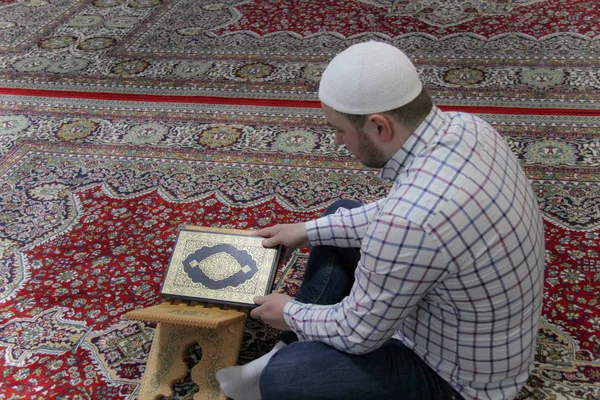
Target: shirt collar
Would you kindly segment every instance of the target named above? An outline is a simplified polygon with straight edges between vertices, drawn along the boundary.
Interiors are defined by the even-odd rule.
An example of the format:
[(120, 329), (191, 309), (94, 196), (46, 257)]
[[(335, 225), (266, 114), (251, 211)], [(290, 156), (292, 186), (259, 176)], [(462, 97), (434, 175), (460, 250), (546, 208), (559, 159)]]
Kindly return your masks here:
[(380, 175), (382, 179), (394, 181), (401, 171), (404, 166), (406, 165), (424, 149), (434, 136), (447, 122), (447, 115), (434, 105), (432, 110), (404, 144), (386, 164), (383, 168)]

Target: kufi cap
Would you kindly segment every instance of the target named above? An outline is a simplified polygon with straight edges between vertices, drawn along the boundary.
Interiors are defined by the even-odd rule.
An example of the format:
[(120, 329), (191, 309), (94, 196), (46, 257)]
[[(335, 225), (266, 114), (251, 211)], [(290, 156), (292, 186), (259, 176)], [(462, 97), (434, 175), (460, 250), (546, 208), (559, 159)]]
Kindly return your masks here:
[(415, 67), (408, 57), (400, 50), (393, 46), (382, 42), (369, 41), (351, 46), (337, 55), (328, 65), (322, 75), (319, 90), (319, 99), (325, 104), (337, 111), (349, 114), (365, 115), (373, 113), (389, 111), (405, 105), (415, 99), (420, 93), (423, 87)]

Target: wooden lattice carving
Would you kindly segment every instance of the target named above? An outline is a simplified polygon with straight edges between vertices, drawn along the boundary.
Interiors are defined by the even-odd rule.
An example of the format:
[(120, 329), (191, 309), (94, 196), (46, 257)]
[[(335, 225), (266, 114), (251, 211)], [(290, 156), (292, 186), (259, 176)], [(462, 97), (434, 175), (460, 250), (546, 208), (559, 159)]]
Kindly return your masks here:
[(184, 359), (186, 351), (197, 342), (202, 349), (202, 357), (199, 363), (191, 369), (191, 380), (198, 385), (200, 390), (194, 396), (194, 400), (226, 400), (226, 396), (221, 391), (215, 376), (216, 370), (236, 364), (241, 344), (247, 310), (232, 309), (231, 307), (180, 301), (170, 301), (144, 309), (132, 311), (126, 315), (130, 319), (158, 323), (141, 385), (139, 399), (144, 400), (153, 400), (161, 396), (173, 396), (173, 384), (187, 375), (187, 366)]

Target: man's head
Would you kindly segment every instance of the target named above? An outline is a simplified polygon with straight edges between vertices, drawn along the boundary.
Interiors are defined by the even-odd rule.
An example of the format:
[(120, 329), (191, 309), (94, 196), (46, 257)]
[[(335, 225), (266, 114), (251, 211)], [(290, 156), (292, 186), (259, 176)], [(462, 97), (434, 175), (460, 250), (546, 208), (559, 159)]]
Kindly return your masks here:
[(322, 103), (326, 119), (336, 130), (336, 145), (344, 144), (365, 166), (382, 167), (391, 158), (428, 114), (433, 106), (430, 96), (424, 88), (419, 78), (415, 67), (405, 54), (393, 46), (383, 43), (371, 41), (354, 45), (337, 55), (329, 64), (322, 76), (319, 91), (319, 97)]

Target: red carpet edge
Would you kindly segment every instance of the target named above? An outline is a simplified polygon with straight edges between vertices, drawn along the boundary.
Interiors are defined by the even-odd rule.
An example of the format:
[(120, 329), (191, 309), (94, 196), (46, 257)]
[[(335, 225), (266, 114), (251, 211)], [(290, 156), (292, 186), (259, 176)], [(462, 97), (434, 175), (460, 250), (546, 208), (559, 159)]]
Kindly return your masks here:
[[(300, 100), (259, 99), (249, 98), (228, 98), (222, 97), (200, 96), (157, 95), (137, 94), (126, 94), (102, 92), (86, 92), (46, 90), (11, 88), (0, 88), (0, 95), (9, 95), (39, 97), (84, 99), (93, 100), (122, 101), (162, 103), (216, 104), (296, 108), (320, 108), (320, 101)], [(600, 109), (539, 108), (517, 107), (456, 106), (447, 106), (439, 103), (440, 108), (445, 111), (459, 111), (477, 114), (541, 115), (572, 116), (600, 116)]]

